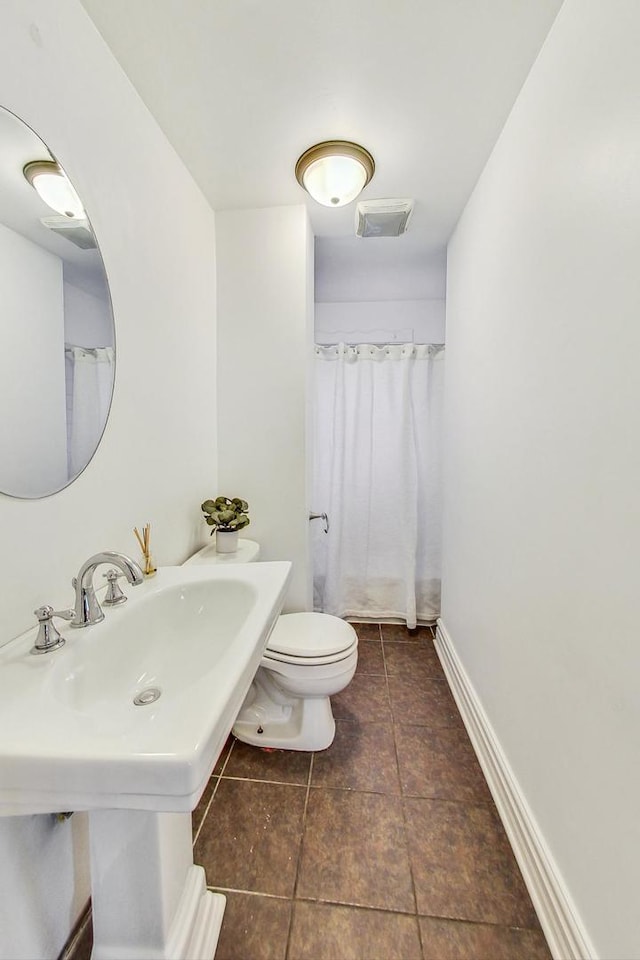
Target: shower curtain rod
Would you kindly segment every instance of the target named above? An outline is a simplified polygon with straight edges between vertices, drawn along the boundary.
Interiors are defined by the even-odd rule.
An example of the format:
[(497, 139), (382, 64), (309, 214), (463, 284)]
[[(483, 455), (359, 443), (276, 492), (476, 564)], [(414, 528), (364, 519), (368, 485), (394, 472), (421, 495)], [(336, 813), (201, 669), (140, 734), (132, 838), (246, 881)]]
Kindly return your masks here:
[(320, 331), (315, 335), (315, 343), (327, 346), (343, 343), (350, 345), (356, 345), (360, 343), (365, 343), (377, 346), (381, 346), (394, 343), (414, 343), (414, 331), (411, 327), (398, 330), (387, 330), (381, 329), (367, 330), (359, 329)]

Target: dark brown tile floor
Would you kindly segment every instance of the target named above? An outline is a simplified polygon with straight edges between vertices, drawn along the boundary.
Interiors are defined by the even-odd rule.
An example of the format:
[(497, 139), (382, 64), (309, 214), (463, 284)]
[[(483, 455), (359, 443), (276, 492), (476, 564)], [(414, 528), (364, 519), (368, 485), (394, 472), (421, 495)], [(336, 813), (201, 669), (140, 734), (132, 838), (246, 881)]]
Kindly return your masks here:
[[(527, 892), (440, 665), (428, 627), (410, 633), (401, 625), (356, 624), (360, 638), (358, 671), (351, 685), (333, 700), (337, 731), (331, 748), (315, 754), (263, 750), (230, 740), (193, 815), (195, 862), (204, 866), (210, 887), (227, 895), (227, 907), (215, 960), (549, 960), (550, 956)], [(88, 959), (91, 942), (89, 925), (81, 934), (68, 960)]]

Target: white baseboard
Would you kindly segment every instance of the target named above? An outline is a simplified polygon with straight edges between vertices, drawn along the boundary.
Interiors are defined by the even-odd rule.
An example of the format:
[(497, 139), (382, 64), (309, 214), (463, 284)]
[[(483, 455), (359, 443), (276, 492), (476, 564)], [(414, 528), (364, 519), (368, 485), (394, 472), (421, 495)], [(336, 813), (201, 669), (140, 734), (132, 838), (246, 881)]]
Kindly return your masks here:
[(544, 932), (551, 952), (555, 960), (596, 960), (596, 955), (540, 831), (524, 798), (484, 710), (459, 658), (443, 622), (438, 620), (435, 645), (448, 681), (495, 802)]

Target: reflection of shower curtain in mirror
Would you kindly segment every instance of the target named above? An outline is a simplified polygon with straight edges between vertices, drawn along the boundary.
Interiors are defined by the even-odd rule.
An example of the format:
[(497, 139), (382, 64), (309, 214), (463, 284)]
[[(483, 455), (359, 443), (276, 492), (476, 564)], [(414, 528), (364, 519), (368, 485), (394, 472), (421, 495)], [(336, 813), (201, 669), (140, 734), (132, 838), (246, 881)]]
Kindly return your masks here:
[(403, 619), (413, 628), (418, 620), (432, 620), (439, 615), (440, 595), (441, 516), (441, 442), (444, 347), (408, 344), (340, 346), (316, 347), (315, 458), (312, 510), (329, 514), (329, 534), (324, 533), (320, 524), (313, 524), (314, 609), (340, 616)]
[(114, 352), (112, 347), (87, 348), (66, 344), (65, 355), (67, 374), (67, 423), (69, 476), (74, 477), (86, 466), (93, 454), (104, 429), (110, 405), (113, 380)]

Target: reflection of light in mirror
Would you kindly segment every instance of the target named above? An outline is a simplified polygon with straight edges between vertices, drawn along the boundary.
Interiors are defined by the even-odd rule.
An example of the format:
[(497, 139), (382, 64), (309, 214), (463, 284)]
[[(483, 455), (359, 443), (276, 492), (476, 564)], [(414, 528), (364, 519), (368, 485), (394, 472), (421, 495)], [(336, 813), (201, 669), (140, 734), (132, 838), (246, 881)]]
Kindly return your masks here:
[(64, 172), (58, 163), (50, 161), (35, 161), (27, 164), (23, 170), (24, 175), (44, 202), (55, 211), (67, 217), (77, 219), (87, 219), (81, 200)]

